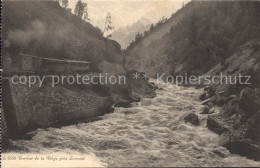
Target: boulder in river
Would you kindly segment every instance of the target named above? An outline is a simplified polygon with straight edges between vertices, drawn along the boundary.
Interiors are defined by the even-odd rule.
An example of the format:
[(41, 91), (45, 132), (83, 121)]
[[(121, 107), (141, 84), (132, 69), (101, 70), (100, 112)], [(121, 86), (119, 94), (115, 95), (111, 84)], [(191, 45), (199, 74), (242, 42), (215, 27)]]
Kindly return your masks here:
[(206, 86), (204, 89), (204, 91), (208, 91), (210, 87), (211, 86)]
[(25, 140), (32, 140), (32, 139), (36, 134), (37, 136), (37, 132), (30, 132), (25, 134), (21, 137)]
[(200, 115), (201, 114), (208, 114), (219, 113), (220, 111), (220, 110), (218, 106), (211, 107), (207, 105), (205, 106), (201, 109)]
[(215, 102), (217, 104), (215, 105), (222, 106), (225, 104), (226, 97), (222, 94), (225, 93), (223, 91), (218, 93), (217, 94)]
[(208, 86), (204, 88), (204, 91), (209, 95), (207, 96), (212, 97), (214, 94), (215, 96), (215, 91), (216, 91), (214, 87), (212, 86)]
[(200, 111), (201, 111), (200, 114), (208, 114), (210, 108), (207, 104), (206, 106), (203, 106)]
[(127, 108), (131, 107), (131, 103), (133, 102), (127, 101), (120, 101), (122, 102), (118, 102), (114, 104), (114, 107), (120, 107)]
[(154, 91), (160, 88), (154, 84), (156, 83), (152, 82), (148, 82), (146, 86), (148, 90), (150, 90)]
[(242, 156), (246, 156), (247, 158), (257, 160), (255, 161), (260, 161), (260, 147), (257, 145), (249, 142), (243, 141), (237, 142), (229, 142), (223, 145), (225, 147), (232, 153), (238, 154)]
[(220, 107), (216, 106), (215, 106), (211, 108), (210, 107), (208, 114), (219, 113), (220, 113)]
[(184, 119), (186, 124), (187, 122), (197, 126), (201, 125), (200, 124), (200, 123), (199, 119), (197, 115), (193, 113), (188, 114)]
[(199, 97), (200, 100), (203, 101), (210, 98), (215, 95), (215, 90), (212, 86), (208, 86), (204, 88), (204, 93), (202, 93)]
[(207, 99), (207, 93), (205, 92), (203, 93), (199, 96), (199, 98), (202, 102), (203, 101)]
[(210, 103), (215, 104), (216, 102), (216, 96), (214, 96), (205, 100), (200, 104), (204, 105), (208, 105)]
[(228, 129), (226, 127), (225, 129), (224, 123), (220, 123), (222, 122), (216, 118), (215, 118), (212, 116), (208, 116), (207, 123), (207, 125), (208, 129), (215, 133), (220, 135), (221, 134), (225, 131)]
[(237, 96), (235, 95), (231, 95), (225, 99), (225, 104), (226, 104), (231, 101), (231, 100), (236, 99)]
[(226, 98), (223, 94), (223, 92), (221, 92), (213, 96), (211, 96), (211, 97), (207, 99), (202, 102), (202, 105), (208, 105), (212, 104), (220, 106), (222, 106), (227, 103), (234, 98), (234, 96)]
[(214, 107), (214, 104), (212, 102), (208, 102), (207, 104), (210, 108)]

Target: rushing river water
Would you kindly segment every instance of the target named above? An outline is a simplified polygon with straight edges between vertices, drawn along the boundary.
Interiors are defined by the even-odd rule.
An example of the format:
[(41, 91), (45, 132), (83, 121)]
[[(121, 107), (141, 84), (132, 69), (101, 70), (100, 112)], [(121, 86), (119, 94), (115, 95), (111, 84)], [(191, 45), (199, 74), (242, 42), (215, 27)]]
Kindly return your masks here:
[[(114, 113), (105, 115), (102, 120), (89, 123), (84, 123), (60, 128), (48, 128), (47, 130), (37, 129), (37, 135), (31, 140), (20, 140), (12, 142), (17, 146), (28, 149), (31, 153), (42, 153), (72, 151), (76, 153), (83, 153), (87, 154), (94, 153), (97, 158), (106, 166), (141, 166), (145, 167), (154, 166), (260, 166), (260, 162), (256, 162), (237, 155), (231, 154), (224, 148), (218, 145), (218, 136), (210, 131), (206, 127), (206, 121), (207, 115), (199, 115), (200, 103), (197, 98), (201, 91), (193, 88), (175, 87), (177, 86), (163, 83), (159, 85), (165, 90), (158, 90), (156, 98), (150, 99), (144, 99), (133, 107), (129, 108), (117, 108)], [(194, 126), (189, 124), (185, 124), (183, 118), (192, 111), (198, 114), (201, 122), (201, 126)]]

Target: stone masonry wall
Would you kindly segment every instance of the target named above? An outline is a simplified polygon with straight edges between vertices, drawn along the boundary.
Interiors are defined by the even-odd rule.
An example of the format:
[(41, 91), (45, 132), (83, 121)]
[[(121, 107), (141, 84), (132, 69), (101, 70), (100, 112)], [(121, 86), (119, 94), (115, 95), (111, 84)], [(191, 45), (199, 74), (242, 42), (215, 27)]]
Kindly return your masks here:
[(13, 98), (15, 111), (19, 130), (20, 133), (28, 131), (32, 129), (46, 127), (53, 125), (65, 125), (66, 123), (70, 123), (82, 121), (98, 116), (102, 115), (105, 113), (104, 109), (107, 109), (111, 104), (106, 102), (109, 101), (109, 97), (101, 97), (88, 92), (83, 90), (81, 91), (70, 90), (62, 86), (58, 86), (52, 87), (47, 84), (39, 88), (38, 86), (33, 86), (29, 88), (28, 86), (20, 84), (13, 84), (10, 82), (11, 93)]
[(3, 112), (1, 109), (1, 150), (3, 151), (7, 150), (10, 144), (8, 139), (7, 130), (5, 118), (3, 114)]

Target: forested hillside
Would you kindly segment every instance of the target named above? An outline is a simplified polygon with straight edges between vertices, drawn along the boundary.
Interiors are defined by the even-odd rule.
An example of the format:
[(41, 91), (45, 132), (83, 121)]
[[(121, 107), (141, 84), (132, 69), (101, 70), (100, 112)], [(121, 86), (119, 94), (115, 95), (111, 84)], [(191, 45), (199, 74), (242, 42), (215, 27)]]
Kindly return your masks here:
[[(193, 1), (189, 3), (161, 25), (157, 27), (157, 30), (149, 32), (149, 34), (144, 36), (127, 48), (125, 52), (125, 64), (128, 69), (135, 69), (152, 73), (165, 72), (172, 74), (188, 73), (191, 74), (201, 74), (208, 71), (211, 68), (218, 63), (223, 61), (233, 53), (235, 52), (238, 47), (251, 40), (260, 39), (260, 2), (228, 1), (230, 2), (219, 1), (205, 2)], [(165, 27), (167, 26), (172, 25), (169, 32)], [(150, 37), (155, 37), (158, 36), (157, 39)]]
[(54, 1), (3, 1), (3, 33), (2, 37), (3, 47), (3, 55), (7, 53), (12, 57), (19, 56), (16, 54), (22, 52), (28, 54), (51, 58), (68, 59), (83, 60), (92, 62), (97, 64), (107, 62), (110, 64), (119, 63), (121, 60), (120, 46), (117, 42), (104, 38), (101, 31), (90, 24), (61, 7)]

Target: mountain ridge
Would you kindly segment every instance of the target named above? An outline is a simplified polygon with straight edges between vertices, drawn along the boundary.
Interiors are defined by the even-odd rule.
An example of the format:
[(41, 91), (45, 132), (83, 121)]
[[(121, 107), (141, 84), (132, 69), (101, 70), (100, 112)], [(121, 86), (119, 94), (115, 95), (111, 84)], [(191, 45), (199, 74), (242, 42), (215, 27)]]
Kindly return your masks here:
[(140, 32), (140, 33), (145, 31), (149, 29), (152, 23), (151, 21), (143, 17), (144, 18), (140, 18), (137, 22), (135, 22), (132, 24), (125, 27), (120, 28), (116, 30), (112, 33), (112, 39), (119, 42), (122, 48), (123, 49), (124, 49), (134, 40), (137, 33)]

